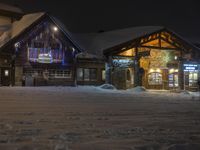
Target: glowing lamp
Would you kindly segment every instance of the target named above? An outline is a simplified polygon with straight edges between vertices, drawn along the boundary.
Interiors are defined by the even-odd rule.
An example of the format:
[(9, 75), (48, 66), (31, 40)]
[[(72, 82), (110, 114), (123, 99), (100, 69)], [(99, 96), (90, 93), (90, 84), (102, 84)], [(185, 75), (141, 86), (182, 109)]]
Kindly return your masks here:
[(155, 72), (155, 70), (154, 69), (150, 69), (149, 73)]
[(156, 72), (161, 72), (161, 69), (156, 69)]
[(58, 28), (55, 26), (53, 29), (55, 32), (58, 31)]

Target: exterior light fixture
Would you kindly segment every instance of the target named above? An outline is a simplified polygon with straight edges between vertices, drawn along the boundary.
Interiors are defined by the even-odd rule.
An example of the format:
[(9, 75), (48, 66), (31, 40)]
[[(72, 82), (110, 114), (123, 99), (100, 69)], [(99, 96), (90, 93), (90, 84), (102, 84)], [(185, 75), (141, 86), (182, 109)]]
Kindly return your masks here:
[(174, 59), (177, 60), (178, 58), (179, 57), (175, 56)]
[(174, 70), (173, 68), (169, 70), (169, 73), (174, 73), (175, 72), (175, 68)]
[(155, 72), (155, 70), (154, 69), (150, 69), (149, 72), (150, 73)]
[(55, 32), (59, 30), (58, 29), (55, 25), (55, 27), (53, 27), (53, 29)]
[(9, 76), (9, 71), (7, 70), (5, 70), (4, 74), (6, 77)]
[(14, 44), (15, 48), (19, 48), (19, 44), (21, 43), (18, 42)]
[(156, 72), (161, 72), (161, 69), (158, 68), (157, 70), (156, 68)]

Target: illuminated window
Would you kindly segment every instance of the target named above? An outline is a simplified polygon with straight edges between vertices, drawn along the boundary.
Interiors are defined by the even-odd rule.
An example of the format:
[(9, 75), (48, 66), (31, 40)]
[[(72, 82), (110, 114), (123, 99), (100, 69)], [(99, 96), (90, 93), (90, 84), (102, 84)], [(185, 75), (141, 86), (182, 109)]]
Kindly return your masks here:
[(71, 71), (69, 70), (56, 70), (55, 73), (55, 78), (71, 78)]
[(84, 81), (89, 81), (90, 79), (90, 70), (88, 69), (84, 69)]
[(106, 75), (105, 70), (102, 70), (102, 81), (105, 81), (106, 77)]
[(78, 81), (82, 81), (83, 79), (83, 68), (78, 68), (77, 71), (77, 79)]
[(189, 86), (197, 86), (198, 78), (198, 73), (196, 72), (190, 72), (189, 75)]
[(153, 72), (149, 74), (148, 75), (148, 81), (149, 85), (161, 85), (162, 83), (162, 74), (158, 72)]
[(168, 77), (170, 78), (168, 78), (169, 82), (169, 87), (178, 87), (178, 73), (172, 73), (171, 75), (170, 73)]

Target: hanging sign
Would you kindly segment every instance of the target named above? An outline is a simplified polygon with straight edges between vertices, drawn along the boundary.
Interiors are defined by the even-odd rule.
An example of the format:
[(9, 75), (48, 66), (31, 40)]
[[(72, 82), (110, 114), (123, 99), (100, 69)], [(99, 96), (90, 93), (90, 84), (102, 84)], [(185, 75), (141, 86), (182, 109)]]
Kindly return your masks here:
[(198, 71), (198, 65), (196, 64), (186, 64), (182, 65), (184, 66), (184, 71), (187, 72), (191, 72)]
[(114, 58), (112, 62), (113, 62), (113, 66), (116, 67), (128, 67), (133, 66), (134, 62), (134, 60), (130, 59), (126, 58), (128, 59), (123, 58), (125, 59), (121, 58)]

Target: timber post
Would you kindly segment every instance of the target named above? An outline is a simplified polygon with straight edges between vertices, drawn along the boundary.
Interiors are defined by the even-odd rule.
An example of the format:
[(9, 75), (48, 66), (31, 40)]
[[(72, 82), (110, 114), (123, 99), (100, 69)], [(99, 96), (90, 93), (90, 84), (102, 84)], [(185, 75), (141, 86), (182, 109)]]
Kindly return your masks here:
[(105, 65), (106, 79), (106, 84), (112, 84), (112, 56), (109, 56)]
[(179, 72), (178, 73), (178, 78), (179, 88), (180, 90), (184, 90), (184, 77), (183, 64), (183, 59), (181, 58), (179, 58), (178, 67)]
[(139, 70), (140, 66), (139, 61), (138, 51), (138, 47), (136, 47), (135, 55), (134, 68), (134, 87), (136, 87), (140, 85), (140, 77)]

